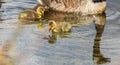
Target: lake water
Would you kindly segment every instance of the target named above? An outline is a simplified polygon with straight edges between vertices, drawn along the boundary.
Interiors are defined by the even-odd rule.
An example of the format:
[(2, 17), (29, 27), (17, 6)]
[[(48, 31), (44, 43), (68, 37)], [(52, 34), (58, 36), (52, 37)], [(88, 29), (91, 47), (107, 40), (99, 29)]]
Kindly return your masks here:
[[(38, 28), (38, 23), (26, 24), (21, 24), (21, 23), (18, 19), (18, 15), (21, 11), (29, 8), (33, 8), (36, 4), (38, 2), (31, 0), (0, 0), (0, 48), (7, 46), (4, 48), (9, 48), (6, 50), (8, 50), (6, 54), (11, 57), (14, 64), (15, 65), (118, 65), (120, 64), (119, 59), (120, 61), (120, 9), (119, 5), (120, 1), (118, 0), (108, 0), (107, 3), (107, 7), (106, 14), (98, 15), (85, 16), (81, 16), (73, 15), (69, 17), (65, 17), (64, 21), (69, 22), (73, 24), (73, 26), (70, 32), (62, 33), (54, 33), (50, 32), (47, 25), (48, 25), (46, 21), (45, 22), (42, 28)], [(62, 16), (66, 16), (64, 15), (59, 13), (56, 15), (57, 12), (48, 13), (44, 16), (49, 19), (54, 19), (59, 21), (63, 21)]]

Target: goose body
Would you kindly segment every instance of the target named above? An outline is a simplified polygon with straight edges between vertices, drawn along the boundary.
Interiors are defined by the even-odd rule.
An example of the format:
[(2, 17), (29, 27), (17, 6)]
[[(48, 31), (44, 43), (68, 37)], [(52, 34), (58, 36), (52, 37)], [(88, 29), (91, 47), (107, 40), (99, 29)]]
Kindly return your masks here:
[(68, 13), (73, 13), (88, 14), (99, 14), (104, 12), (106, 8), (106, 1), (104, 0), (37, 0), (39, 3), (41, 5), (48, 8), (49, 9), (51, 9), (57, 11)]

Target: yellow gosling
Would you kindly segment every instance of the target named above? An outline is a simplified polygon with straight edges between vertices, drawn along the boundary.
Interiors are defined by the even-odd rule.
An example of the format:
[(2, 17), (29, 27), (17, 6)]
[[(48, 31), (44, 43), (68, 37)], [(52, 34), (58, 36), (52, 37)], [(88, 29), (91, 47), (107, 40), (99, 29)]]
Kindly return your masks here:
[(71, 27), (72, 27), (70, 23), (68, 22), (57, 22), (53, 20), (50, 20), (49, 23), (49, 29), (53, 31), (54, 32), (66, 32), (70, 31)]
[(44, 13), (45, 9), (41, 6), (38, 6), (34, 9), (27, 9), (20, 12), (19, 15), (18, 19), (22, 22), (27, 23), (34, 23), (35, 21), (39, 21)]

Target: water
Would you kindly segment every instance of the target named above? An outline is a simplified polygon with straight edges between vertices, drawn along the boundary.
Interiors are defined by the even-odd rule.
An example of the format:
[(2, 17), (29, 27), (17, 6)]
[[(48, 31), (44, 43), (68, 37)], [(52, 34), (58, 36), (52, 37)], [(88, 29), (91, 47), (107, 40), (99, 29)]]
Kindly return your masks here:
[[(120, 47), (120, 40), (119, 42), (120, 37), (119, 33), (120, 31), (119, 26), (120, 28), (120, 18), (119, 20), (120, 13), (120, 9), (119, 5), (120, 1), (118, 0), (113, 1), (111, 0), (107, 1), (107, 6), (106, 15), (82, 16), (84, 17), (79, 16), (73, 17), (65, 17), (65, 21), (69, 22), (73, 24), (74, 24), (71, 30), (71, 32), (61, 33), (53, 33), (48, 31), (48, 28), (46, 23), (43, 28), (38, 28), (36, 23), (32, 24), (21, 24), (19, 20), (18, 21), (18, 16), (19, 12), (27, 8), (32, 8), (36, 5), (37, 1), (27, 0), (0, 0), (0, 35), (0, 48), (7, 45), (9, 46), (4, 48), (8, 48), (7, 53), (8, 51), (10, 52), (6, 54), (12, 57), (12, 62), (16, 65), (118, 65), (120, 64), (119, 59), (120, 61), (120, 50), (119, 45)], [(64, 15), (54, 15), (58, 12), (53, 12), (55, 13), (47, 13), (45, 17), (50, 19), (54, 19), (58, 21), (62, 21), (64, 17)], [(91, 22), (94, 20), (96, 22)]]

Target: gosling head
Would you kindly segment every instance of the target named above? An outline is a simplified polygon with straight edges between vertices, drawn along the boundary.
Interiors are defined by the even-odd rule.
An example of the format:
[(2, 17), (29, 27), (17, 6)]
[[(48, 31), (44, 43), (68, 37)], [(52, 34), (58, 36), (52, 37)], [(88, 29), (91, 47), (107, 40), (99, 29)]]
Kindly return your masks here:
[(44, 13), (45, 9), (41, 6), (39, 6), (36, 8), (36, 12), (39, 18), (41, 18)]

